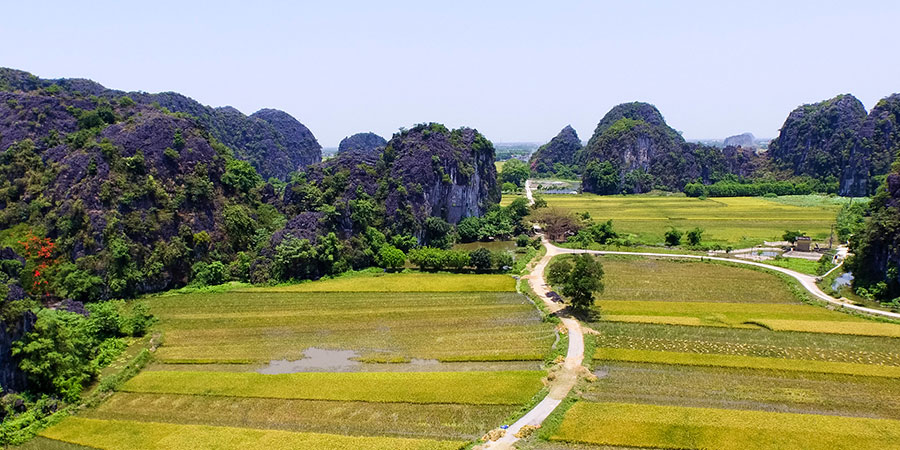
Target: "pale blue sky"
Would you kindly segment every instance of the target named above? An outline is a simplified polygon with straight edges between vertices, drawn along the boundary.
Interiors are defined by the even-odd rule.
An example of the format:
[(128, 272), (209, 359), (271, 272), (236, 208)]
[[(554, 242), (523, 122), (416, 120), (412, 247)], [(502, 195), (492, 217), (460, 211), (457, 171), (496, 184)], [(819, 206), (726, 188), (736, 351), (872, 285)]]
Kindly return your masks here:
[(388, 137), (399, 128), (428, 120), (475, 127), (495, 141), (546, 141), (570, 123), (586, 141), (605, 112), (617, 103), (642, 99), (657, 105), (669, 123), (689, 138), (719, 138), (749, 130), (760, 137), (773, 137), (792, 108), (843, 93), (854, 93), (870, 109), (878, 99), (900, 90), (900, 59), (897, 54), (900, 1), (755, 1), (736, 6), (730, 1), (655, 1), (577, 2), (560, 1), (342, 2), (210, 1), (80, 2), (4, 2), (0, 36), (0, 65), (26, 70), (45, 78), (84, 77), (121, 90), (176, 91), (213, 106), (231, 105), (248, 114), (264, 107), (281, 108), (306, 123), (324, 146), (335, 146), (344, 135), (371, 130)]

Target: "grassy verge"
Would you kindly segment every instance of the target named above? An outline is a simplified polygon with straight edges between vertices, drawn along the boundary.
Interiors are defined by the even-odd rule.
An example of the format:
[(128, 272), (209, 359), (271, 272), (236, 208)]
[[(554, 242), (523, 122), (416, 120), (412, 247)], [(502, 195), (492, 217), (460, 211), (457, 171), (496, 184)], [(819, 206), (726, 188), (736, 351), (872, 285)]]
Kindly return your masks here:
[(577, 402), (566, 414), (560, 426), (550, 438), (555, 440), (635, 447), (674, 448), (713, 448), (725, 450), (739, 450), (761, 448), (794, 448), (831, 450), (836, 449), (881, 449), (893, 447), (900, 438), (900, 421), (803, 414), (633, 404)]
[(204, 372), (174, 372), (156, 371), (142, 373), (125, 384), (121, 390), (128, 392), (296, 399), (384, 402), (490, 404), (519, 404), (527, 402), (542, 386), (543, 371), (437, 372), (306, 373), (268, 375), (253, 373)]
[(783, 371), (795, 371), (821, 373), (828, 373), (895, 378), (900, 378), (900, 366), (889, 366), (827, 361), (787, 359), (753, 356), (713, 354), (690, 353), (648, 350), (639, 350), (615, 348), (598, 348), (593, 355), (595, 359), (603, 360), (703, 366), (742, 368)]

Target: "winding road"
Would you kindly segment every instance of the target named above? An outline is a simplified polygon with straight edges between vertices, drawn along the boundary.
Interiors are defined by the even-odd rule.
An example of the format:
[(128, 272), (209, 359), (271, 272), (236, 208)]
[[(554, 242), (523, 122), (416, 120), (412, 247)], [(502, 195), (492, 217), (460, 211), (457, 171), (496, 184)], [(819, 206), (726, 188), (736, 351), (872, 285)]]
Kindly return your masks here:
[[(628, 255), (654, 257), (721, 261), (755, 266), (779, 272), (794, 278), (811, 294), (816, 298), (838, 307), (872, 315), (900, 319), (900, 314), (859, 306), (831, 297), (821, 290), (816, 283), (817, 278), (788, 269), (748, 260), (710, 256), (645, 252), (602, 251), (563, 248), (554, 245), (542, 236), (542, 240), (546, 253), (528, 275), (523, 276), (551, 313), (559, 316), (568, 333), (569, 343), (565, 361), (549, 385), (550, 390), (547, 396), (517, 421), (508, 427), (505, 433), (500, 439), (483, 444), (480, 449), (512, 449), (514, 443), (520, 439), (515, 436), (525, 425), (540, 426), (569, 393), (577, 381), (584, 357), (584, 347), (583, 332), (579, 321), (563, 313), (564, 305), (551, 300), (549, 287), (545, 281), (543, 275), (545, 269), (553, 257), (562, 254)], [(525, 184), (525, 193), (530, 205), (534, 203), (530, 179)]]

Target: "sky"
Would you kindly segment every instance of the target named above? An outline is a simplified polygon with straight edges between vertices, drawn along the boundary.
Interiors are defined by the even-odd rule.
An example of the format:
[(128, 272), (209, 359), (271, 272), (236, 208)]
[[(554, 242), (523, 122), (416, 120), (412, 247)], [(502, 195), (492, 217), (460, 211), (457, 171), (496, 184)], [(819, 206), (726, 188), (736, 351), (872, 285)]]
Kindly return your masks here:
[(619, 102), (644, 101), (657, 105), (669, 124), (689, 139), (720, 138), (748, 131), (759, 137), (775, 137), (789, 112), (799, 105), (821, 101), (842, 93), (854, 93), (869, 110), (881, 98), (900, 91), (900, 67), (896, 28), (900, 22), (900, 2), (894, 1), (564, 1), (290, 1), (227, 1), (79, 2), (46, 0), (39, 2), (4, 2), (0, 36), (0, 66), (25, 70), (44, 78), (89, 78), (110, 88), (151, 92), (176, 91), (212, 106), (232, 105), (248, 115), (266, 106), (286, 111), (308, 126), (324, 147), (334, 147), (344, 136), (370, 130), (388, 138), (400, 128), (434, 120), (452, 127), (473, 126), (495, 142), (545, 142), (570, 123), (586, 141), (604, 114)]

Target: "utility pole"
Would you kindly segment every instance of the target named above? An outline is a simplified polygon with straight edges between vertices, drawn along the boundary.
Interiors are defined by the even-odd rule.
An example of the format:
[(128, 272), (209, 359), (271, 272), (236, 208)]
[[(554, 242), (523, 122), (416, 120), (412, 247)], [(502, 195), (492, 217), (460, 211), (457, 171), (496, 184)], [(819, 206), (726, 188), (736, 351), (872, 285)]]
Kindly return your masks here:
[(831, 227), (831, 232), (829, 238), (829, 250), (833, 249), (832, 248), (833, 241), (834, 235), (834, 224), (832, 224)]

